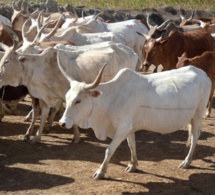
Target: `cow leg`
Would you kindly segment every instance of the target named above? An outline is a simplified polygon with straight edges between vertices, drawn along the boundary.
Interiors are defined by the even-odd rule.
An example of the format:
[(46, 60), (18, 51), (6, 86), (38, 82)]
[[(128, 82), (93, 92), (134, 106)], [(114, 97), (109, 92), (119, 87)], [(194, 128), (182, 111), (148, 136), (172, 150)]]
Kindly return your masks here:
[(0, 122), (1, 122), (4, 116), (3, 102), (0, 100)]
[(157, 73), (158, 71), (158, 66), (156, 66), (153, 71), (153, 73)]
[(77, 125), (73, 125), (74, 135), (74, 137), (73, 137), (71, 142), (74, 143), (79, 143), (80, 141), (80, 134), (79, 127)]
[(121, 143), (128, 135), (131, 130), (126, 128), (126, 126), (122, 126), (118, 128), (117, 127), (116, 133), (112, 141), (108, 147), (105, 152), (105, 157), (102, 164), (101, 164), (99, 168), (95, 173), (93, 176), (94, 179), (102, 179), (104, 176), (106, 172), (107, 168), (107, 166), (110, 160), (116, 149)]
[(191, 123), (192, 127), (190, 137), (191, 143), (190, 148), (188, 154), (185, 159), (179, 166), (179, 168), (188, 168), (190, 165), (192, 160), (193, 154), (194, 153), (198, 138), (199, 138), (200, 134), (200, 126), (202, 121), (201, 117), (196, 117), (196, 116), (192, 119)]
[(135, 171), (138, 164), (137, 160), (136, 149), (135, 134), (134, 132), (133, 132), (129, 134), (127, 138), (128, 145), (130, 149), (131, 153), (131, 162), (130, 162), (125, 170), (127, 172), (131, 172)]
[(61, 101), (59, 102), (54, 106), (56, 107), (52, 107), (50, 114), (48, 117), (48, 120), (45, 127), (46, 133), (49, 133), (50, 132), (50, 128), (51, 128), (53, 122), (56, 115), (59, 110), (62, 103)]
[(24, 121), (25, 122), (31, 121), (30, 120), (30, 119), (33, 113), (33, 108), (32, 108), (29, 113), (25, 116)]
[(188, 124), (188, 138), (187, 142), (186, 147), (190, 147), (191, 143), (192, 127), (192, 125), (190, 124)]
[(40, 101), (36, 98), (33, 98), (32, 96), (32, 109), (31, 111), (32, 115), (32, 119), (29, 127), (24, 137), (24, 140), (22, 141), (26, 141), (29, 142), (30, 140), (30, 136), (32, 135), (36, 120), (39, 113), (39, 108), (40, 110), (39, 106), (39, 102), (37, 101)]
[(212, 84), (210, 96), (209, 101), (208, 110), (205, 114), (205, 117), (210, 117), (211, 112), (212, 108), (213, 98), (215, 88), (215, 84), (213, 81)]
[(32, 144), (39, 142), (41, 139), (41, 135), (42, 137), (43, 130), (45, 126), (49, 111), (50, 111), (50, 108), (45, 104), (47, 103), (43, 103), (42, 109), (41, 113), (40, 124), (39, 128), (35, 136), (31, 139), (31, 143), (34, 143)]

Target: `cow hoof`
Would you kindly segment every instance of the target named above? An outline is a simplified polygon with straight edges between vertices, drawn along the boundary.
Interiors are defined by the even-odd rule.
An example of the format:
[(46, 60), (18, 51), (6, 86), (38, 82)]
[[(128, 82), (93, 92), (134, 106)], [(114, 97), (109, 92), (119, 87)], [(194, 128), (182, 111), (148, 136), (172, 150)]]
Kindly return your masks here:
[(39, 142), (41, 139), (39, 136), (34, 136), (30, 141), (31, 144), (35, 144)]
[(28, 135), (26, 135), (23, 140), (25, 142), (30, 142), (30, 136)]
[(81, 139), (80, 138), (76, 139), (78, 138), (72, 138), (71, 141), (71, 143), (76, 143), (74, 144), (79, 143), (80, 143)]
[(129, 164), (125, 170), (125, 172), (134, 172), (136, 169), (136, 165), (132, 164)]
[(104, 173), (99, 170), (97, 170), (93, 176), (93, 179), (98, 180), (100, 180), (104, 178)]
[(177, 167), (179, 168), (186, 169), (190, 167), (190, 163), (186, 162), (188, 161), (184, 161)]
[(210, 118), (210, 114), (209, 111), (207, 111), (204, 116), (203, 118)]
[(30, 122), (31, 119), (30, 118), (26, 118), (26, 116), (23, 120), (23, 122)]

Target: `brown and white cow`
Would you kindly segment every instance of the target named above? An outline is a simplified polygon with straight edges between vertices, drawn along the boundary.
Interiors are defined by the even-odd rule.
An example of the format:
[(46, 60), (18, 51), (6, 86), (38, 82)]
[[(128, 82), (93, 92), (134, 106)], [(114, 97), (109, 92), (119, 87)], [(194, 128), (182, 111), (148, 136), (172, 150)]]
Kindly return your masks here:
[(144, 61), (143, 64), (143, 70), (144, 68), (146, 72), (151, 64), (152, 64), (156, 66), (157, 67), (161, 64), (163, 67), (163, 71), (168, 70), (174, 69), (176, 64), (178, 61), (178, 57), (182, 55), (185, 51), (187, 53), (187, 57), (193, 57), (197, 55), (201, 55), (203, 52), (208, 51), (215, 51), (215, 42), (213, 38), (210, 33), (203, 29), (198, 30), (186, 32), (181, 33), (177, 31), (172, 31), (169, 35), (168, 37), (161, 39), (156, 39), (148, 38), (148, 40), (145, 45), (145, 47), (143, 51), (143, 55), (145, 55)]
[(206, 116), (210, 117), (212, 106), (213, 96), (215, 88), (215, 52), (209, 51), (207, 51), (202, 54), (203, 55), (192, 57), (194, 58), (188, 58), (186, 57), (186, 53), (183, 53), (181, 57), (178, 58), (178, 63), (176, 64), (176, 68), (179, 68), (185, 66), (192, 65), (205, 71), (212, 82), (211, 94), (210, 95), (209, 102), (208, 111), (206, 114)]

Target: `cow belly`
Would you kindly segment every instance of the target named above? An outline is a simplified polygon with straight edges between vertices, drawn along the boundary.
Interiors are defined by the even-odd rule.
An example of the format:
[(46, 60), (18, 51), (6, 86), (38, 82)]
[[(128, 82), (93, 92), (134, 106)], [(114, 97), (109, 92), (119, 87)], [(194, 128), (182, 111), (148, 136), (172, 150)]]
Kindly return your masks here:
[(178, 130), (189, 123), (193, 117), (194, 114), (196, 109), (194, 108), (190, 108), (182, 109), (184, 108), (178, 109), (161, 109), (141, 107), (140, 109), (139, 107), (139, 113), (137, 118), (135, 118), (134, 129), (138, 130), (142, 129), (151, 131), (163, 134), (170, 133)]

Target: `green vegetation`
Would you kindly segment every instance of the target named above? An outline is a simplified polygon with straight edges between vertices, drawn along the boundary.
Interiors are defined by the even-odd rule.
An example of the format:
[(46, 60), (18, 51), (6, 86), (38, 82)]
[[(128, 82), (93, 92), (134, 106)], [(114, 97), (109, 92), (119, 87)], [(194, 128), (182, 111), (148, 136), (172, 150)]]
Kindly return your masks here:
[[(111, 9), (136, 9), (153, 8), (151, 7), (156, 8), (167, 5), (172, 6), (175, 8), (183, 7), (185, 9), (193, 9), (191, 8), (198, 9), (204, 9), (215, 10), (215, 5), (214, 1), (210, 0), (58, 0), (57, 2), (62, 5), (70, 4), (71, 5), (75, 7), (78, 6), (85, 6), (89, 8)], [(37, 3), (45, 2), (47, 0), (32, 0), (32, 2)], [(1, 2), (9, 3), (12, 1), (3, 0)]]

